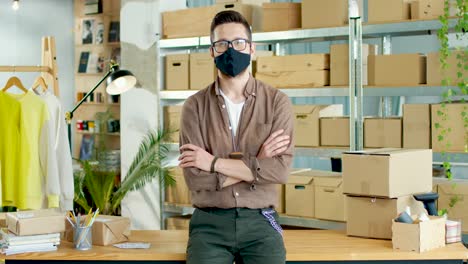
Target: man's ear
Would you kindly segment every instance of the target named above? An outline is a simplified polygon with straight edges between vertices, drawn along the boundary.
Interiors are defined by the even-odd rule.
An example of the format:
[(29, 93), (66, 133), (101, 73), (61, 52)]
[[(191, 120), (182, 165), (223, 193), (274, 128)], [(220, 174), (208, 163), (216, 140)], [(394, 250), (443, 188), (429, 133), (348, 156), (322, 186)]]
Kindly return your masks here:
[(214, 51), (212, 45), (209, 49), (211, 57), (214, 58)]
[(256, 47), (255, 43), (252, 42), (251, 45), (250, 51), (250, 55), (253, 57), (255, 55), (256, 51)]

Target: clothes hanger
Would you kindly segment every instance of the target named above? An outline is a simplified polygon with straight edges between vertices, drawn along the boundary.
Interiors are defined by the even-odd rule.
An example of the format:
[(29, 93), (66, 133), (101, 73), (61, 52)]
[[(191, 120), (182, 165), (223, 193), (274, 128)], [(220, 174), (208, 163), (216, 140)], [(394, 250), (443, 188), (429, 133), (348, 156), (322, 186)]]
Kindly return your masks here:
[(48, 86), (43, 77), (41, 76), (39, 76), (35, 81), (33, 85), (32, 84), (32, 89), (37, 93), (36, 88), (40, 87), (38, 86), (42, 87), (42, 93), (46, 92), (48, 90)]
[(8, 90), (10, 88), (14, 86), (15, 86), (22, 90), (23, 92), (27, 93), (28, 91), (28, 89), (26, 89), (18, 77), (14, 76), (13, 76), (9, 78), (6, 84), (2, 90), (4, 92)]

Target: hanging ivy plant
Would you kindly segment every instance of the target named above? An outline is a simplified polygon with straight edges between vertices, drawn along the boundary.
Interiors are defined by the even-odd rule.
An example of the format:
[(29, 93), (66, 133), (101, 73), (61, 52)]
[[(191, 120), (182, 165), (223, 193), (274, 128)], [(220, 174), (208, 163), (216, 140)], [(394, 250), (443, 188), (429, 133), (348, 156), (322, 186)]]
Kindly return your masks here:
[[(449, 46), (449, 26), (451, 10), (456, 10), (455, 19), (456, 23), (454, 29), (454, 33), (457, 40), (463, 40), (467, 38), (468, 25), (467, 0), (444, 0), (444, 13), (439, 19), (441, 23), (441, 27), (438, 32), (438, 36), (440, 43), (440, 61), (442, 72), (445, 77), (442, 81), (442, 85), (448, 88), (442, 95), (443, 99), (440, 109), (437, 112), (440, 122), (435, 123), (434, 125), (438, 132), (438, 141), (443, 142), (445, 147), (445, 151), (442, 151), (443, 165), (448, 179), (452, 180), (451, 164), (450, 155), (447, 154), (447, 150), (453, 145), (448, 136), (453, 130), (447, 125), (447, 121), (451, 118), (448, 114), (448, 109), (447, 105), (454, 103), (454, 96), (462, 96), (459, 102), (463, 103), (463, 108), (460, 114), (464, 125), (465, 130), (468, 129), (468, 111), (464, 96), (468, 95), (468, 80), (464, 73), (468, 71), (468, 49), (467, 44), (456, 48), (456, 65), (450, 65), (448, 62), (449, 57), (452, 56), (452, 51)], [(456, 66), (456, 80), (451, 80), (447, 75), (447, 70)], [(457, 194), (450, 198), (449, 208), (453, 208), (460, 198)], [(464, 135), (464, 152), (468, 152), (468, 136), (466, 132)], [(446, 214), (448, 210), (444, 209), (439, 211), (440, 215)]]

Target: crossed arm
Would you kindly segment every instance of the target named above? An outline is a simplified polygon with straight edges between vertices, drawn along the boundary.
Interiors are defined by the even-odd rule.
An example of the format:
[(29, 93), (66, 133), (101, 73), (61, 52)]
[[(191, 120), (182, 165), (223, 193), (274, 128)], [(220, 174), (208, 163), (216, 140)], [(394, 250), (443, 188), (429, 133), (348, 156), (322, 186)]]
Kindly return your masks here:
[[(215, 163), (214, 170), (227, 176), (228, 176), (224, 182), (222, 187), (226, 187), (242, 181), (249, 182), (254, 181), (254, 177), (249, 167), (248, 168), (242, 160), (228, 159), (218, 159)], [(210, 171), (211, 164), (214, 158), (214, 156), (198, 146), (191, 144), (185, 144), (180, 147), (180, 149), (183, 153), (179, 156), (179, 167), (184, 168), (195, 167), (204, 171)], [(288, 135), (284, 135), (284, 129), (281, 129), (271, 134), (262, 145), (258, 155), (257, 154), (257, 159), (262, 159), (271, 158), (285, 151), (290, 143), (290, 139)]]

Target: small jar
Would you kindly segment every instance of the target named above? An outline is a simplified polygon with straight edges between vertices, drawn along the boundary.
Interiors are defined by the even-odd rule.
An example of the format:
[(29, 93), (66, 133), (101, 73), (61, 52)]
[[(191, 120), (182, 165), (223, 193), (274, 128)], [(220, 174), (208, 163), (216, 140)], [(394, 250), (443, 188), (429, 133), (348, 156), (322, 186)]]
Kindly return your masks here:
[(76, 123), (76, 128), (78, 131), (82, 131), (83, 129), (83, 120), (77, 120)]

